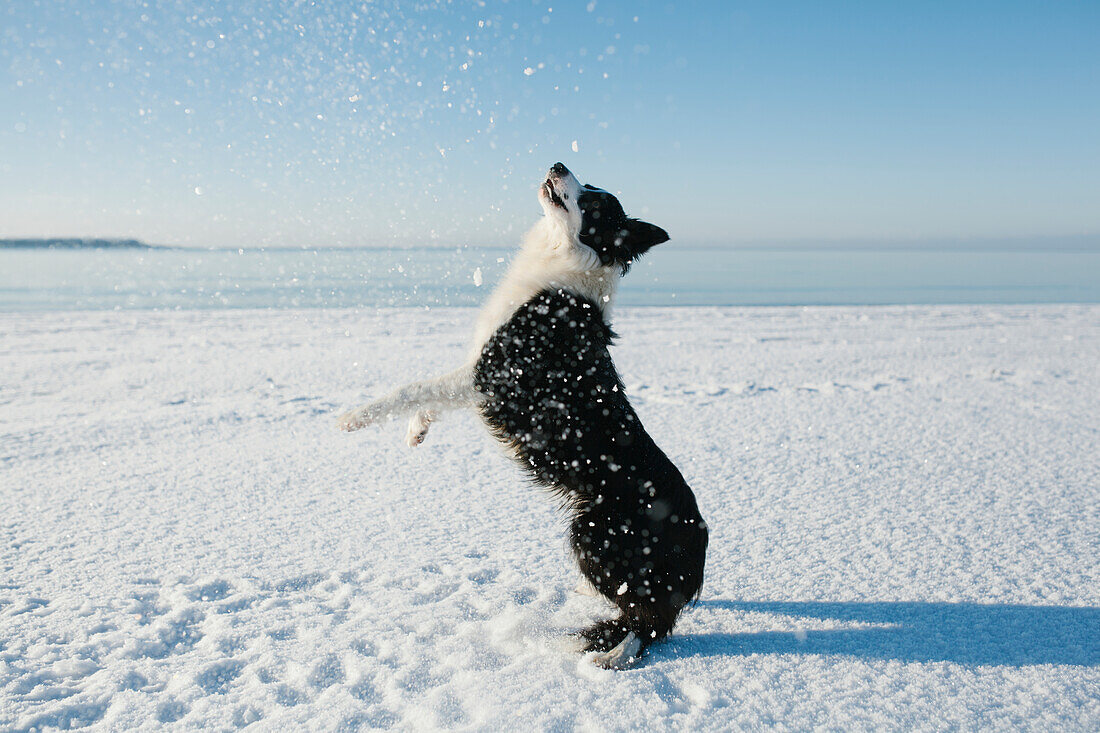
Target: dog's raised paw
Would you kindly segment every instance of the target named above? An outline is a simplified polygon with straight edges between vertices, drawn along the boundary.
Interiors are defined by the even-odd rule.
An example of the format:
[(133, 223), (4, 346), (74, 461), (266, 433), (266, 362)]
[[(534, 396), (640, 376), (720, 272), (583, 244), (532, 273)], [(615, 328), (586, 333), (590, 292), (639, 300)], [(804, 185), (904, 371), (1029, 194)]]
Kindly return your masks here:
[(406, 444), (411, 448), (415, 448), (424, 442), (431, 423), (434, 418), (433, 413), (426, 411), (418, 411), (409, 421), (406, 437)]
[(366, 426), (362, 419), (358, 410), (353, 410), (341, 415), (338, 419), (338, 427), (342, 430), (348, 432), (353, 432)]
[(410, 428), (406, 436), (406, 443), (410, 448), (414, 448), (422, 444), (426, 437), (427, 432), (426, 428), (420, 431), (416, 431)]

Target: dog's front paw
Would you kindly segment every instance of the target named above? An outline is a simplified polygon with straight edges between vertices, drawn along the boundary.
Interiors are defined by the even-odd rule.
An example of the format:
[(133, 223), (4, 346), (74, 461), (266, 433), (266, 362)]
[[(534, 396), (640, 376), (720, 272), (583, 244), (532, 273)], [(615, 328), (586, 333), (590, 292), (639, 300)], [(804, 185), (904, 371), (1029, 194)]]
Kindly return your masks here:
[(351, 432), (361, 429), (367, 425), (362, 410), (356, 409), (345, 413), (338, 418), (338, 426), (342, 431)]
[(422, 444), (425, 439), (433, 417), (432, 413), (423, 411), (418, 411), (409, 421), (406, 437), (406, 443), (410, 448), (414, 448)]

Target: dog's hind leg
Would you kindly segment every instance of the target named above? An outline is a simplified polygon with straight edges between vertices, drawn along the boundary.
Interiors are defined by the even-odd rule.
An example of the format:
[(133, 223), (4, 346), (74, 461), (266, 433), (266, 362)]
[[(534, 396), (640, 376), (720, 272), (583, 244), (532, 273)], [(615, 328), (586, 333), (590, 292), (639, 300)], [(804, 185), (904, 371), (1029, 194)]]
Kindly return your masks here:
[(379, 399), (345, 413), (338, 420), (339, 427), (346, 431), (354, 431), (375, 423), (414, 413), (424, 413), (426, 418), (417, 433), (423, 433), (436, 414), (444, 410), (475, 406), (478, 396), (473, 384), (473, 372), (471, 367), (466, 366), (442, 376), (409, 384), (398, 389)]
[(582, 640), (584, 652), (607, 652), (619, 645), (631, 631), (624, 618), (620, 616), (619, 618), (601, 620), (575, 634)]

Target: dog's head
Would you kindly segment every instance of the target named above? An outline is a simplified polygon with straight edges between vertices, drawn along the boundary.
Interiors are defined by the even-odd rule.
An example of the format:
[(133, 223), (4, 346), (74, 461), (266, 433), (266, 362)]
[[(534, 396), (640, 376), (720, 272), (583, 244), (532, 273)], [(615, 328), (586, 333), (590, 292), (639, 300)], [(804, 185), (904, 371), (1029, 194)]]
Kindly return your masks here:
[(583, 246), (594, 252), (603, 266), (620, 265), (624, 273), (634, 261), (652, 247), (669, 239), (668, 234), (659, 227), (627, 216), (617, 198), (605, 190), (586, 184), (582, 185), (561, 162), (552, 166), (539, 190), (539, 200), (547, 216), (555, 220), (574, 246)]

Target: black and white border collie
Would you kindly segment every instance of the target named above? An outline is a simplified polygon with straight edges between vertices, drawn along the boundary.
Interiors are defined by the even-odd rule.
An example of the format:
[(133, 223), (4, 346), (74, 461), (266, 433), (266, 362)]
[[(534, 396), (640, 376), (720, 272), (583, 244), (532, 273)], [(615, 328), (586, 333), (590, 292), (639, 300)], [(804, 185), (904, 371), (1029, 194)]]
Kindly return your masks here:
[(570, 543), (581, 572), (594, 591), (612, 603), (620, 613), (577, 634), (597, 665), (618, 669), (632, 662), (652, 643), (669, 635), (681, 611), (698, 596), (702, 584), (708, 533), (693, 494), (679, 470), (646, 433), (628, 399), (608, 350), (614, 336), (608, 319), (618, 280), (638, 257), (669, 237), (661, 228), (626, 216), (617, 198), (603, 189), (581, 184), (563, 164), (556, 163), (537, 192), (545, 215), (530, 231), (503, 280), (480, 313), (472, 351), (465, 366), (442, 376), (408, 385), (340, 417), (340, 427), (350, 432), (384, 419), (412, 414), (406, 443), (419, 446), (439, 411), (461, 407), (475, 408), (489, 430), (537, 483), (556, 494), (568, 514)]

